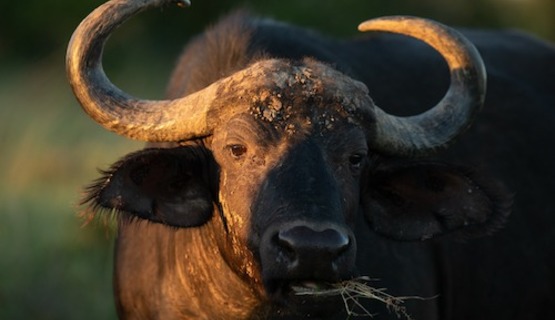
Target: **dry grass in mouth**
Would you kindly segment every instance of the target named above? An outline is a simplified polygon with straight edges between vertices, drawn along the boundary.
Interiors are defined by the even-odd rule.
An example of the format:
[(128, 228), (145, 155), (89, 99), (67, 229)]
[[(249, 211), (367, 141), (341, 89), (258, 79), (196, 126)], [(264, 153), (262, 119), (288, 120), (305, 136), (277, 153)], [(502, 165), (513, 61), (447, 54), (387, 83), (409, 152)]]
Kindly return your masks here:
[(302, 295), (327, 296), (341, 296), (348, 316), (364, 316), (372, 318), (376, 315), (365, 308), (359, 300), (362, 299), (371, 299), (379, 301), (385, 304), (389, 310), (395, 313), (399, 319), (403, 319), (412, 320), (412, 318), (408, 313), (403, 303), (407, 300), (412, 299), (425, 300), (430, 298), (426, 298), (415, 296), (404, 296), (396, 297), (385, 292), (386, 288), (375, 288), (368, 285), (367, 283), (373, 280), (364, 276), (341, 282), (332, 284), (327, 287), (323, 288), (310, 287), (312, 288), (300, 287), (294, 287), (295, 295)]

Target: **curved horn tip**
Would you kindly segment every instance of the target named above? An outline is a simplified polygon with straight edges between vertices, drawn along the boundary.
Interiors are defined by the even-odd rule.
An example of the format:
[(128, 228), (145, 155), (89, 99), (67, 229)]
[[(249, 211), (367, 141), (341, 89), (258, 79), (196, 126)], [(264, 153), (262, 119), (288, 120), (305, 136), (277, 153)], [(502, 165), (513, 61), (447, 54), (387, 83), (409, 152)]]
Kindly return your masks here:
[(192, 5), (190, 0), (174, 0), (174, 1), (177, 5), (178, 6), (183, 8), (188, 7), (190, 7)]
[[(206, 120), (206, 110), (209, 106), (206, 95), (190, 99), (184, 97), (177, 100), (147, 100), (135, 98), (118, 88), (109, 80), (102, 67), (102, 55), (104, 46), (109, 36), (115, 29), (134, 15), (141, 11), (166, 5), (177, 4), (185, 5), (190, 4), (190, 0), (111, 0), (98, 7), (83, 20), (75, 30), (68, 46), (66, 57), (66, 70), (71, 87), (75, 96), (87, 114), (95, 121), (107, 129), (123, 136), (138, 140), (151, 141), (174, 141), (190, 137), (204, 136), (208, 134), (209, 129), (205, 128)], [(176, 121), (175, 114), (180, 114), (181, 119), (190, 120), (190, 125), (183, 124), (186, 120)]]
[[(384, 28), (391, 32), (395, 32), (395, 26), (398, 26), (403, 23), (408, 23), (412, 26), (416, 27), (419, 25), (423, 27), (430, 27), (439, 26), (447, 30), (452, 29), (438, 21), (425, 18), (415, 16), (405, 15), (393, 15), (391, 16), (385, 16), (371, 19), (361, 22), (358, 26), (358, 31), (364, 32), (367, 31), (383, 31)], [(392, 28), (392, 30), (388, 30)]]
[(444, 147), (469, 127), (476, 113), (481, 107), (484, 101), (486, 86), (486, 78), (485, 67), (479, 53), (471, 42), (456, 30), (432, 20), (409, 16), (388, 16), (365, 21), (358, 26), (360, 31), (368, 31), (385, 32), (408, 36), (427, 43), (439, 53), (447, 63), (451, 76), (451, 84), (442, 100), (435, 106), (423, 113), (408, 117), (397, 117), (377, 108), (376, 117), (377, 132), (376, 137), (376, 147), (384, 152), (392, 154), (405, 154), (412, 155), (429, 153)]

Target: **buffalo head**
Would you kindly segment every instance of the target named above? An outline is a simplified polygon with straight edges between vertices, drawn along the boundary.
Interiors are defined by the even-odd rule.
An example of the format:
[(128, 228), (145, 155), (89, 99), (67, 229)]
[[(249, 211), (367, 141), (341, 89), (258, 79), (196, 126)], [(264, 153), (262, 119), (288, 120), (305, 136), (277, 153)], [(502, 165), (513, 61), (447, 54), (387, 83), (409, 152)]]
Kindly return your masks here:
[[(97, 207), (116, 209), (122, 216), (138, 218), (165, 225), (169, 234), (176, 228), (206, 228), (211, 230), (214, 248), (203, 248), (217, 251), (236, 276), (251, 287), (257, 299), (283, 305), (311, 305), (306, 298), (300, 299), (294, 295), (296, 288), (308, 289), (351, 278), (367, 272), (356, 267), (357, 237), (354, 232), (355, 217), (363, 215), (373, 232), (398, 240), (419, 240), (445, 233), (479, 233), (495, 226), (505, 212), (499, 208), (495, 193), (477, 181), (467, 170), (438, 163), (398, 159), (426, 154), (446, 145), (467, 128), (482, 104), (485, 92), (485, 71), (477, 51), (460, 35), (447, 27), (422, 19), (399, 17), (370, 20), (360, 25), (360, 30), (398, 33), (421, 39), (441, 53), (450, 68), (451, 86), (443, 99), (428, 111), (409, 117), (398, 117), (385, 112), (374, 104), (365, 85), (336, 70), (331, 66), (312, 59), (293, 60), (262, 58), (190, 95), (175, 100), (149, 101), (132, 97), (111, 84), (102, 70), (101, 53), (105, 41), (114, 28), (136, 12), (171, 1), (134, 1), (114, 0), (102, 6), (84, 20), (73, 36), (67, 55), (67, 70), (74, 93), (86, 112), (104, 127), (124, 136), (149, 142), (171, 142), (174, 148), (149, 148), (128, 156), (116, 164), (92, 187), (86, 201)], [(319, 302), (309, 311), (322, 310)]]

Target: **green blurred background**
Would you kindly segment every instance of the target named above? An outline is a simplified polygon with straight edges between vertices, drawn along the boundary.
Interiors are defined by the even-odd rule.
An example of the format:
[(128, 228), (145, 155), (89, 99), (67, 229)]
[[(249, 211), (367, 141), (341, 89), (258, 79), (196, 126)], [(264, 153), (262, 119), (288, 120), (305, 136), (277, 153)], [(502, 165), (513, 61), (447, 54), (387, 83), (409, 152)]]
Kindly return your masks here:
[[(97, 176), (96, 168), (105, 168), (124, 154), (141, 147), (141, 143), (129, 141), (105, 131), (87, 118), (73, 98), (65, 79), (64, 66), (65, 47), (74, 28), (86, 14), (104, 1), (98, 0), (40, 0), (12, 1), (3, 0), (0, 6), (0, 295), (0, 319), (114, 319), (115, 315), (111, 287), (112, 247), (114, 232), (98, 223), (83, 227), (83, 221), (76, 215), (82, 187)], [(555, 1), (551, 0), (319, 0), (273, 0), (257, 1), (193, 0), (193, 6), (186, 10), (170, 7), (145, 13), (126, 24), (112, 37), (106, 51), (105, 66), (114, 83), (136, 95), (149, 98), (161, 98), (175, 58), (187, 39), (233, 8), (244, 5), (263, 15), (320, 30), (335, 36), (356, 35), (356, 25), (363, 20), (380, 15), (405, 14), (429, 17), (451, 25), (494, 28), (513, 27), (523, 29), (546, 39), (555, 39)]]

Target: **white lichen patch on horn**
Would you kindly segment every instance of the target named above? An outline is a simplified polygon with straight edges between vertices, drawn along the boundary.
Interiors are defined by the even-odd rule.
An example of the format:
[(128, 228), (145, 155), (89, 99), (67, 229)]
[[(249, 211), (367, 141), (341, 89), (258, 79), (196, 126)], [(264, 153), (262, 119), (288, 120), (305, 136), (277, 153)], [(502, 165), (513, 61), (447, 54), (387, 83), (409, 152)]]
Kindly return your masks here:
[(250, 111), (249, 109), (250, 114), (254, 115), (255, 117), (271, 123), (275, 121), (284, 120), (288, 119), (288, 111), (284, 109), (289, 109), (293, 106), (287, 104), (284, 108), (284, 102), (282, 102), (282, 94), (275, 91), (263, 91), (258, 95), (252, 97), (252, 105)]

